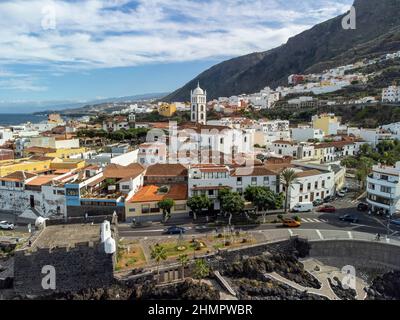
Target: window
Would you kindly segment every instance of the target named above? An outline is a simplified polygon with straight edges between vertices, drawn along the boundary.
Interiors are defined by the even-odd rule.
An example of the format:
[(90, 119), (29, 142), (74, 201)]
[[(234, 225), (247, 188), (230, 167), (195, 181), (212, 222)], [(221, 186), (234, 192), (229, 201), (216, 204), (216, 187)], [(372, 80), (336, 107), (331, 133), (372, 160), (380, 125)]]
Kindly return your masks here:
[(300, 192), (303, 192), (303, 184), (300, 184)]
[(150, 211), (150, 205), (146, 204), (144, 205), (142, 205), (142, 213), (149, 213)]
[(237, 185), (242, 185), (242, 177), (237, 177)]
[(380, 191), (386, 193), (391, 193), (391, 187), (383, 186), (381, 186)]
[(315, 181), (315, 186), (314, 184), (315, 189), (318, 189), (318, 181)]
[(67, 189), (67, 196), (79, 196), (79, 190), (77, 189)]
[(381, 179), (384, 180), (388, 181), (388, 176), (386, 175), (381, 175)]
[(135, 212), (135, 208), (129, 208), (129, 212)]
[(251, 183), (252, 185), (256, 185), (257, 183), (257, 177), (252, 177), (251, 179)]
[(300, 203), (303, 202), (303, 197), (301, 196), (300, 195), (299, 200)]
[(311, 190), (311, 183), (308, 183), (307, 185), (307, 189), (308, 191)]
[(269, 177), (264, 177), (263, 180), (264, 180), (264, 184), (269, 184)]
[(214, 194), (214, 190), (208, 190), (208, 194), (209, 196), (213, 196)]
[(322, 180), (322, 188), (325, 188), (325, 180)]
[(375, 185), (371, 183), (369, 183), (368, 188), (372, 190), (375, 190)]

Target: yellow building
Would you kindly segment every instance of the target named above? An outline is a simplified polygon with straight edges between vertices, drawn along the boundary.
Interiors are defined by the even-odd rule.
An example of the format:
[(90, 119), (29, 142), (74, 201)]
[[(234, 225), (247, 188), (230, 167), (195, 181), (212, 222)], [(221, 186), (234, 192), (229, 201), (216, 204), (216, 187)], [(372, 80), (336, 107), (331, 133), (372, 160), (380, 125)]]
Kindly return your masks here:
[(82, 147), (83, 148), (61, 148), (57, 149), (53, 148), (33, 147), (29, 147), (23, 151), (25, 156), (27, 157), (32, 156), (42, 156), (49, 157), (65, 159), (63, 158), (69, 158), (72, 156), (80, 155), (86, 152), (86, 149)]
[(70, 170), (75, 169), (79, 169), (83, 168), (87, 165), (86, 164), (85, 160), (77, 159), (64, 159), (56, 158), (51, 162), (50, 166), (50, 170), (59, 170), (66, 169)]
[(334, 131), (336, 130), (337, 132), (337, 129), (340, 124), (340, 119), (333, 114), (319, 114), (321, 115), (316, 115), (312, 117), (312, 122), (314, 130), (315, 129), (320, 129), (323, 131), (325, 135), (336, 134)]
[(50, 170), (51, 161), (54, 159), (50, 158), (44, 157), (39, 158), (40, 159), (26, 159), (28, 158), (22, 159), (10, 160), (0, 161), (0, 177), (3, 177), (17, 171), (24, 171), (33, 173), (37, 172), (41, 172), (45, 171)]
[(175, 104), (169, 104), (165, 103), (161, 105), (160, 105), (158, 109), (159, 114), (166, 117), (170, 117), (175, 113), (177, 109)]

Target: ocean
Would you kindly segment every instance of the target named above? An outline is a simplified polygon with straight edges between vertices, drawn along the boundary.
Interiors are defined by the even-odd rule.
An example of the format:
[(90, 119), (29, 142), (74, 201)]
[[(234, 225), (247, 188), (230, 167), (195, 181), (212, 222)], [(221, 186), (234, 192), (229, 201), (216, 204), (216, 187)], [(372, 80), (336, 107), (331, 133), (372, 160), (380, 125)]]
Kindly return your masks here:
[(47, 116), (43, 115), (25, 114), (4, 114), (0, 113), (0, 126), (13, 125), (17, 125), (22, 124), (28, 122), (34, 123), (38, 123), (42, 121), (47, 119)]

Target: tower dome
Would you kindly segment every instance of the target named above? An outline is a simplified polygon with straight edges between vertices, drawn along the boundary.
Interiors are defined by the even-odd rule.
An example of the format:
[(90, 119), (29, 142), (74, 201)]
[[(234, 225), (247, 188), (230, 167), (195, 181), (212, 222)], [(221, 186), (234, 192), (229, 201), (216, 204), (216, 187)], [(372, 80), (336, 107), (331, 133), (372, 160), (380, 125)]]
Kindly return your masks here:
[(198, 81), (197, 89), (196, 87), (193, 91), (193, 95), (203, 95), (204, 93), (203, 89), (200, 88), (199, 83)]

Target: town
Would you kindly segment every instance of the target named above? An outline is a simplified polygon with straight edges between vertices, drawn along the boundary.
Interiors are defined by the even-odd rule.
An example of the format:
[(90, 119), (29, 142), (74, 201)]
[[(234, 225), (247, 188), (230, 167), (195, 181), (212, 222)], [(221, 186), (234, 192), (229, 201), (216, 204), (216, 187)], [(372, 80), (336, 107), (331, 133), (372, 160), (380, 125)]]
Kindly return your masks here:
[[(123, 300), (136, 317), (192, 318), (198, 316), (265, 316), (270, 300), (325, 301), (400, 300), (400, 54), (399, 19), (400, 1), (384, 0), (268, 1), (153, 1), (5, 1), (0, 2), (1, 45), (0, 92), (0, 300)], [(90, 311), (115, 312), (118, 308), (97, 306)], [(6, 308), (15, 312), (25, 308)]]
[[(341, 118), (332, 113), (315, 114), (305, 123), (294, 125), (284, 119), (254, 119), (226, 114), (229, 108), (244, 108), (249, 103), (260, 108), (278, 108), (270, 97), (280, 97), (283, 92), (271, 92), (267, 89), (258, 95), (224, 98), (208, 102), (206, 90), (199, 85), (190, 92), (190, 104), (158, 102), (156, 112), (167, 121), (138, 121), (135, 107), (109, 114), (65, 120), (58, 114), (48, 114), (48, 121), (8, 126), (0, 129), (0, 204), (3, 256), (15, 251), (13, 277), (7, 269), (3, 270), (2, 286), (23, 293), (44, 294), (37, 280), (40, 265), (71, 263), (84, 269), (82, 258), (94, 264), (103, 261), (94, 275), (58, 280), (58, 289), (79, 290), (94, 282), (100, 286), (111, 285), (116, 272), (118, 278), (129, 277), (130, 270), (154, 268), (155, 261), (158, 275), (161, 262), (176, 259), (185, 265), (189, 264), (190, 254), (216, 254), (221, 250), (240, 250), (264, 243), (265, 238), (300, 235), (310, 239), (312, 231), (322, 241), (332, 233), (337, 237), (355, 238), (364, 236), (363, 232), (384, 237), (386, 242), (394, 243), (399, 232), (400, 186), (400, 123), (386, 124), (376, 128), (353, 127), (341, 122)], [(391, 86), (382, 90), (381, 102), (399, 104), (399, 87)], [(326, 75), (289, 76), (290, 86), (281, 90), (288, 92), (298, 89), (297, 81), (312, 78), (326, 79)], [(176, 280), (185, 274), (180, 269), (171, 273), (168, 269), (158, 281), (165, 282)], [(190, 113), (189, 122), (168, 121), (180, 109)], [(204, 265), (204, 259), (191, 270), (196, 275), (204, 278), (209, 267)], [(234, 296), (232, 287), (219, 275), (223, 287)], [(337, 75), (351, 66), (328, 71), (329, 75)], [(64, 256), (54, 262), (55, 250), (64, 250)], [(208, 113), (219, 113), (218, 119), (208, 120)], [(102, 256), (96, 248), (104, 245)], [(397, 53), (384, 59), (399, 58)], [(358, 287), (353, 298), (361, 295)], [(96, 235), (100, 229), (100, 244)]]

